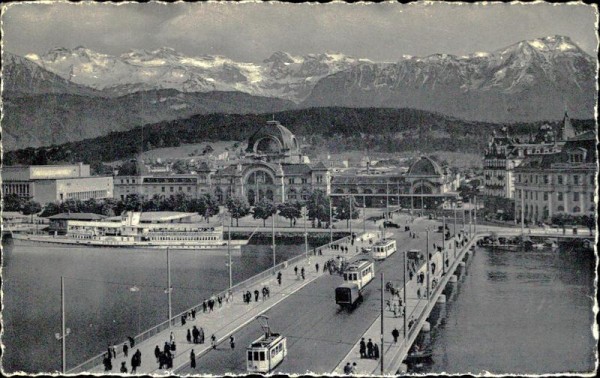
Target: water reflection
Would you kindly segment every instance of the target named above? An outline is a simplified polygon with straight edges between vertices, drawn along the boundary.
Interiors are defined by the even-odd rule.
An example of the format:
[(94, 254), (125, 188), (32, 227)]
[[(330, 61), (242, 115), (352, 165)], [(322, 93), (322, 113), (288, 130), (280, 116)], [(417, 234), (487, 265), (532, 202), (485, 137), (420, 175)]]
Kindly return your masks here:
[(447, 320), (432, 331), (433, 363), (419, 367), (420, 372), (445, 372), (457, 374), (480, 374), (487, 371), (497, 374), (546, 374), (564, 372), (585, 372), (594, 369), (594, 356), (597, 348), (591, 329), (593, 323), (594, 257), (591, 253), (566, 248), (558, 250), (506, 252), (480, 249), (468, 267), (468, 276), (459, 284), (458, 295), (446, 305)]

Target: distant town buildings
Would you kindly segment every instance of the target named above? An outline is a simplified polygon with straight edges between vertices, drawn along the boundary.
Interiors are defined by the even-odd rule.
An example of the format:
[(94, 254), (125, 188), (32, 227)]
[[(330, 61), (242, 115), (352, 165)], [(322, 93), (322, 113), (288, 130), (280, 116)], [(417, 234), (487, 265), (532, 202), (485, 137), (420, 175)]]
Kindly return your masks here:
[(90, 176), (90, 165), (80, 164), (70, 165), (49, 165), (27, 166), (3, 166), (2, 171), (2, 195), (16, 194), (20, 197), (31, 199), (42, 204), (53, 202), (60, 202), (70, 199), (83, 200), (113, 198), (113, 177)]
[(554, 154), (560, 151), (566, 140), (575, 136), (575, 131), (566, 112), (560, 129), (556, 131), (550, 126), (546, 124), (541, 126), (537, 134), (529, 137), (527, 141), (510, 136), (507, 127), (503, 128), (500, 135), (493, 134), (484, 154), (484, 185), (483, 194), (488, 196), (515, 199), (515, 168), (521, 164), (526, 157), (539, 155)]
[(348, 161), (334, 161), (329, 159), (324, 162), (312, 163), (302, 154), (296, 136), (276, 120), (265, 122), (249, 139), (245, 150), (239, 157), (227, 159), (224, 155), (217, 159), (194, 162), (193, 172), (181, 174), (160, 167), (168, 167), (160, 161), (150, 172), (136, 175), (127, 174), (110, 177), (91, 177), (89, 167), (83, 164), (68, 166), (5, 167), (2, 174), (4, 194), (16, 193), (25, 198), (31, 198), (40, 203), (59, 202), (72, 198), (80, 200), (110, 198), (125, 200), (128, 195), (136, 194), (143, 199), (149, 199), (155, 196), (166, 197), (182, 194), (194, 198), (211, 193), (221, 205), (230, 197), (243, 197), (252, 205), (265, 198), (276, 203), (307, 200), (314, 190), (320, 190), (337, 198), (353, 194), (359, 203), (369, 206), (401, 205), (416, 208), (432, 208), (442, 204), (450, 198), (456, 199), (460, 176), (452, 173), (433, 158), (422, 156), (409, 167), (388, 166), (376, 167), (372, 159), (363, 159), (359, 167), (348, 167)]

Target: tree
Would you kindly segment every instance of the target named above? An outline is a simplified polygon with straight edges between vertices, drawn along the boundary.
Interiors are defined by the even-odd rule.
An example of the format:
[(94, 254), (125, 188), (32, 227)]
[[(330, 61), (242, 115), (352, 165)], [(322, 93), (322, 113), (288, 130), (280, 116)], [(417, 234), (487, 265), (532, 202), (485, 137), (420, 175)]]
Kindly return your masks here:
[(288, 202), (279, 204), (277, 208), (279, 212), (279, 214), (285, 218), (290, 220), (290, 227), (292, 227), (292, 222), (301, 216), (301, 211), (302, 205), (298, 202)]
[(27, 200), (23, 205), (23, 210), (22, 210), (24, 215), (31, 215), (31, 219), (33, 223), (33, 214), (35, 214), (39, 213), (42, 209), (40, 204), (39, 203), (32, 200)]
[(55, 203), (47, 203), (44, 207), (42, 212), (39, 217), (47, 217), (59, 214), (60, 210), (59, 206)]
[(63, 202), (59, 204), (59, 207), (60, 213), (78, 213), (82, 212), (82, 206), (81, 201), (76, 200), (72, 198), (69, 198)]
[(135, 160), (130, 160), (132, 161), (124, 162), (118, 169), (118, 176), (132, 176), (139, 175), (140, 173), (137, 164)]
[(308, 217), (311, 219), (315, 219), (320, 221), (329, 222), (330, 211), (330, 197), (328, 197), (324, 191), (320, 190), (314, 190), (306, 202), (306, 206), (308, 210)]
[(131, 193), (127, 195), (126, 196), (122, 204), (123, 206), (123, 210), (128, 211), (140, 211), (142, 203), (139, 194), (135, 193)]
[(236, 219), (236, 227), (240, 226), (239, 225), (239, 218), (246, 216), (250, 213), (250, 206), (245, 198), (239, 197), (229, 197), (226, 202), (226, 206), (232, 218)]
[(205, 193), (201, 198), (205, 205), (205, 211), (204, 215), (207, 221), (208, 222), (212, 216), (219, 214), (219, 204), (217, 200), (211, 194), (207, 193)]
[(6, 211), (21, 211), (23, 206), (23, 199), (16, 194), (12, 193), (5, 196), (4, 195), (3, 202), (3, 210)]
[[(336, 207), (336, 217), (341, 220), (347, 220), (347, 227), (349, 227), (349, 219), (358, 219), (359, 215), (358, 205), (354, 197), (342, 197), (339, 206)], [(352, 212), (350, 211), (352, 207)]]
[(178, 174), (182, 174), (189, 173), (189, 169), (187, 163), (183, 160), (178, 160), (173, 163), (172, 167), (171, 167), (174, 172)]
[(258, 203), (256, 203), (252, 212), (254, 219), (263, 219), (263, 227), (267, 226), (266, 225), (266, 220), (274, 214), (276, 213), (277, 209), (273, 203), (267, 199), (263, 197)]
[(160, 211), (162, 204), (164, 200), (159, 194), (155, 194), (152, 198), (142, 201), (142, 210), (146, 212), (155, 211)]
[(111, 216), (120, 215), (121, 212), (119, 210), (120, 206), (122, 209), (122, 204), (118, 201), (112, 198), (108, 198), (103, 200), (103, 202), (100, 207), (101, 214), (107, 216)]
[(185, 194), (181, 192), (177, 192), (172, 198), (172, 204), (173, 211), (183, 212), (187, 212), (189, 209), (190, 202), (190, 198)]
[(97, 203), (97, 201), (93, 198), (91, 198), (87, 200), (83, 202), (82, 201), (81, 208), (82, 212), (95, 213), (101, 213), (101, 205)]

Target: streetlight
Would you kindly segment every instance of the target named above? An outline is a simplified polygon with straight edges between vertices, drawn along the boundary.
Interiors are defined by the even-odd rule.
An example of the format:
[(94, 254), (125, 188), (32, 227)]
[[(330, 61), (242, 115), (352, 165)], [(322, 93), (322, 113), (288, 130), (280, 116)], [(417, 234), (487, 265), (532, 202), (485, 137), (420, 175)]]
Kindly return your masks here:
[(302, 213), (304, 226), (304, 230), (305, 250), (305, 255), (308, 260), (308, 248), (307, 235), (308, 237), (307, 228), (307, 208), (305, 205), (302, 209)]
[(62, 348), (61, 347), (62, 365), (62, 373), (66, 375), (66, 338), (71, 332), (70, 328), (66, 328), (65, 309), (65, 300), (64, 279), (61, 275), (61, 333), (55, 333), (55, 337), (57, 340), (61, 340)]
[(168, 313), (169, 329), (171, 329), (172, 324), (172, 292), (173, 290), (171, 282), (170, 257), (169, 259), (169, 248), (166, 249), (167, 261), (167, 287), (164, 292), (168, 294)]

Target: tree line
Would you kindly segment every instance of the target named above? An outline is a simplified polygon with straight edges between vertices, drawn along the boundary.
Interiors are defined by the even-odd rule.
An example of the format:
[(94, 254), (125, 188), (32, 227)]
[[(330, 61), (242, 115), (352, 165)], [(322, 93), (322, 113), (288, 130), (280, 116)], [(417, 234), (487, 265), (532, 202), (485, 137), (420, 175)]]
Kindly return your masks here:
[[(135, 193), (126, 195), (122, 200), (110, 198), (100, 200), (92, 199), (85, 200), (69, 199), (59, 203), (50, 202), (43, 206), (39, 203), (32, 200), (22, 198), (15, 194), (10, 194), (4, 197), (4, 211), (17, 211), (26, 215), (37, 214), (42, 217), (47, 217), (62, 213), (92, 213), (107, 216), (119, 215), (127, 211), (140, 211), (144, 212), (159, 211), (171, 211), (196, 213), (204, 217), (206, 221), (220, 213), (219, 204), (215, 197), (207, 193), (195, 198), (183, 193), (178, 193), (172, 196), (162, 196), (157, 194), (146, 199)], [(235, 219), (237, 226), (240, 218), (250, 215), (255, 219), (262, 219), (265, 227), (267, 219), (276, 214), (290, 220), (290, 227), (293, 227), (297, 219), (303, 217), (302, 208), (306, 208), (306, 215), (311, 222), (313, 227), (321, 227), (322, 223), (331, 224), (330, 204), (334, 218), (347, 221), (347, 226), (350, 219), (357, 219), (359, 215), (358, 205), (355, 199), (351, 197), (341, 197), (336, 206), (331, 203), (331, 197), (321, 190), (314, 190), (305, 201), (289, 201), (284, 203), (276, 204), (266, 198), (261, 198), (252, 208), (245, 197), (231, 196), (225, 202), (225, 207), (231, 218), (231, 223)]]

